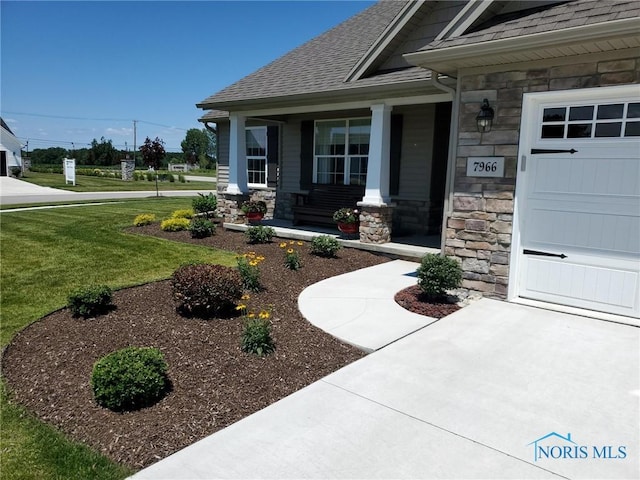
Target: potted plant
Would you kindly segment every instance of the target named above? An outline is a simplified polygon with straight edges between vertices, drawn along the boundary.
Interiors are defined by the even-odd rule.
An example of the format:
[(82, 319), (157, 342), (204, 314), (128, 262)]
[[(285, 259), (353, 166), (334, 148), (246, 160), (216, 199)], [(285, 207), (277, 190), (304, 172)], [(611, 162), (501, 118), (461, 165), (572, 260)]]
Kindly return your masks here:
[(253, 200), (249, 200), (242, 203), (241, 209), (244, 213), (249, 221), (258, 221), (262, 219), (267, 211), (267, 206), (265, 202), (260, 200), (258, 201)]
[(358, 232), (359, 226), (359, 211), (356, 209), (344, 207), (334, 212), (333, 216), (333, 220), (337, 222), (338, 228), (342, 233), (349, 234), (354, 234)]

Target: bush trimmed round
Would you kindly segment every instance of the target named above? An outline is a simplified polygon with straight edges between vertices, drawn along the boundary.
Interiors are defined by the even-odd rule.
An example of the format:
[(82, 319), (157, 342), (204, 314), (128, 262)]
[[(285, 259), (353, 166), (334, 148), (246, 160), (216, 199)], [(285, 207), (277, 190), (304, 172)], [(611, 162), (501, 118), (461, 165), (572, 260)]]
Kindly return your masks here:
[(94, 365), (91, 378), (91, 385), (96, 402), (100, 405), (111, 410), (120, 412), (136, 410), (153, 405), (165, 395), (169, 389), (169, 381), (167, 375), (167, 365), (162, 354), (157, 348), (149, 347), (128, 347), (109, 354), (97, 361)]
[(106, 285), (94, 285), (92, 286), (82, 287), (75, 290), (70, 293), (67, 300), (67, 306), (75, 317), (81, 316), (85, 318), (92, 317), (105, 312), (110, 308), (112, 299), (112, 291), (110, 287)]
[(236, 269), (220, 265), (208, 264), (183, 265), (172, 275), (172, 288), (178, 311), (183, 314), (203, 318), (210, 318), (216, 316), (226, 316), (233, 311), (243, 293), (243, 284), (241, 275)]
[(442, 297), (446, 294), (446, 290), (459, 287), (462, 281), (462, 270), (460, 264), (455, 260), (448, 257), (435, 254), (428, 254), (423, 257), (420, 267), (417, 268), (418, 281), (418, 285), (422, 291), (427, 297), (434, 298)]

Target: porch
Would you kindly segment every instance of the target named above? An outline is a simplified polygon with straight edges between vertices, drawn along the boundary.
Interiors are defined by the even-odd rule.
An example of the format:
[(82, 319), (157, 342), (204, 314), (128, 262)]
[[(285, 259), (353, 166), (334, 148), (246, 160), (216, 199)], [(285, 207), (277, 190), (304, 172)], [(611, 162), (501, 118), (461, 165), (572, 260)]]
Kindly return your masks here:
[[(346, 236), (338, 232), (336, 228), (309, 225), (295, 226), (290, 220), (276, 219), (265, 219), (258, 224), (274, 228), (277, 237), (296, 240), (309, 241), (319, 235), (329, 235), (337, 239), (344, 248), (355, 248), (400, 258), (410, 259), (415, 261), (421, 259), (426, 253), (440, 254), (441, 235), (431, 235), (415, 234), (398, 237), (392, 237), (392, 241), (381, 244), (363, 243), (354, 235)], [(251, 225), (224, 222), (223, 229), (245, 232)]]

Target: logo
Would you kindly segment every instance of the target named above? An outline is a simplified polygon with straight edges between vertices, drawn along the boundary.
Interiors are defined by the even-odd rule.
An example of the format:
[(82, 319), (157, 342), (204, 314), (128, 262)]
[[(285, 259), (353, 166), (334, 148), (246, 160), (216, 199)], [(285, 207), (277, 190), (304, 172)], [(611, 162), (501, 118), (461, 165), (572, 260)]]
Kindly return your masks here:
[(540, 460), (577, 459), (605, 459), (610, 460), (627, 458), (626, 445), (590, 445), (580, 444), (574, 441), (571, 437), (571, 432), (564, 436), (555, 432), (551, 432), (526, 445), (529, 446), (533, 445), (534, 451), (534, 463)]

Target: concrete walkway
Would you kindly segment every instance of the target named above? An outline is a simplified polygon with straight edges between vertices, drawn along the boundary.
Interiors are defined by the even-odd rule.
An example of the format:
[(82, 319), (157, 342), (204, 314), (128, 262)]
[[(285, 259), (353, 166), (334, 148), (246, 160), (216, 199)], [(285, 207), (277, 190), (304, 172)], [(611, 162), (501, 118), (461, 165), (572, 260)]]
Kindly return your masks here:
[(406, 311), (394, 301), (395, 293), (417, 283), (416, 273), (419, 263), (396, 260), (387, 263), (355, 271), (327, 279), (306, 288), (299, 297), (298, 303), (299, 309), (306, 319), (321, 329), (346, 342), (369, 352), (377, 350), (436, 321), (436, 319)]
[[(480, 300), (439, 321), (425, 320), (426, 326), (403, 337), (407, 332), (420, 327), (408, 312), (389, 310), (388, 297), (410, 279), (411, 262), (392, 262), (361, 271), (359, 279), (344, 275), (301, 295), (300, 306), (317, 323), (367, 348), (389, 344), (364, 358), (135, 474), (134, 479), (295, 478), (299, 479), (402, 478), (502, 479), (551, 478), (639, 478), (640, 337), (639, 328), (487, 299)], [(408, 324), (406, 329), (391, 333), (384, 321)], [(356, 281), (369, 286), (366, 291), (352, 284)], [(345, 303), (352, 302), (355, 308), (344, 310)]]

